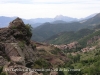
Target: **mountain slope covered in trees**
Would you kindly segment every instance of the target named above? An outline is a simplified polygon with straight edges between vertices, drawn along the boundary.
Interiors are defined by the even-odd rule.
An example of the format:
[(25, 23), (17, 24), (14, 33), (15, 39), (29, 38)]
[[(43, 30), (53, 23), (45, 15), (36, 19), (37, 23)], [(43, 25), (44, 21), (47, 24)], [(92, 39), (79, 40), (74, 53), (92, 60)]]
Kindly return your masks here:
[(84, 28), (93, 29), (96, 25), (100, 24), (100, 20), (99, 22), (100, 18), (99, 14), (100, 16), (100, 14), (100, 13), (91, 18), (86, 20), (83, 20), (78, 22), (64, 23), (66, 22), (62, 23), (48, 23), (50, 22), (45, 23), (38, 27), (33, 30), (33, 34), (34, 32), (32, 39), (36, 41), (43, 41), (49, 38), (54, 35), (58, 34), (62, 32), (69, 31), (77, 31)]
[(84, 37), (85, 36), (90, 34), (93, 33), (94, 30), (86, 29), (82, 29), (76, 32), (71, 31), (69, 32), (62, 32), (55, 35), (46, 40), (46, 42), (53, 44), (67, 44), (74, 41), (78, 41), (79, 39)]

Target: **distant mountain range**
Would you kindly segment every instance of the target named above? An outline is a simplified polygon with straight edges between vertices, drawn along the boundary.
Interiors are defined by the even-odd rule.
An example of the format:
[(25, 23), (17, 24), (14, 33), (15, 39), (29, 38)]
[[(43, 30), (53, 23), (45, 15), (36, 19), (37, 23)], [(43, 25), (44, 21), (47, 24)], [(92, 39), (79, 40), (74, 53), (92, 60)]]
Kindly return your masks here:
[(0, 16), (0, 27), (7, 27), (9, 23), (10, 22), (14, 19), (16, 18), (14, 17), (8, 17)]
[(61, 20), (67, 22), (71, 22), (79, 20), (76, 18), (69, 17), (61, 15), (57, 15), (54, 19), (55, 20)]
[(55, 24), (55, 22), (53, 23), (51, 23), (47, 22), (37, 27), (33, 30), (33, 35), (32, 39), (38, 41), (43, 41), (50, 38), (51, 37), (62, 32), (69, 31), (67, 32), (71, 31), (75, 31), (74, 32), (84, 28), (92, 29), (93, 28), (97, 25), (100, 24), (100, 13), (99, 13), (93, 17), (92, 15), (92, 18), (86, 19), (80, 21), (72, 22), (69, 23), (64, 21), (60, 21), (60, 24), (58, 20), (58, 23), (57, 20)]
[[(81, 19), (74, 18), (61, 15), (58, 15), (54, 18), (42, 18), (28, 19), (23, 19), (24, 23), (28, 24), (26, 23), (28, 23), (32, 25), (34, 27), (40, 26), (41, 24), (47, 22), (53, 23), (57, 23), (68, 22), (66, 23), (73, 22), (87, 19), (88, 17), (88, 19), (96, 15), (97, 14), (93, 14), (85, 18)], [(0, 16), (0, 27), (6, 27), (10, 24), (8, 23), (10, 22), (17, 17), (12, 17)]]
[(86, 20), (93, 17), (97, 14), (99, 13), (95, 13), (93, 14), (92, 14), (84, 18), (78, 19), (80, 20), (84, 20), (85, 19)]

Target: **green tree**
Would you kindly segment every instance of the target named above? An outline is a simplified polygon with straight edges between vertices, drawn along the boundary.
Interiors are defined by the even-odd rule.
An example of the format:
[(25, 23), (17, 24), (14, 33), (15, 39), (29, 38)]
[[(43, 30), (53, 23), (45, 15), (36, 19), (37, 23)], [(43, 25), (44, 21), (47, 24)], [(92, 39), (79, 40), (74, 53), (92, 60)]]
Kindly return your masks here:
[(33, 28), (30, 24), (26, 24), (25, 26), (27, 31), (27, 34), (30, 36), (32, 36), (32, 32)]

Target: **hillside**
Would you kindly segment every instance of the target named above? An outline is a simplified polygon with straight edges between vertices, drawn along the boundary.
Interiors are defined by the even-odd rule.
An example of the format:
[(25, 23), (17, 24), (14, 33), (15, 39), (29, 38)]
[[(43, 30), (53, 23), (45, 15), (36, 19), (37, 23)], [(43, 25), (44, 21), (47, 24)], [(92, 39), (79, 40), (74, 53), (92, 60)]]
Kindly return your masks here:
[(99, 13), (93, 17), (89, 19), (84, 22), (83, 21), (83, 25), (88, 26), (93, 26), (93, 27), (99, 24), (100, 24), (100, 13)]
[(85, 36), (90, 34), (93, 33), (94, 30), (86, 29), (82, 29), (76, 32), (62, 32), (51, 37), (44, 42), (47, 42), (53, 44), (67, 44), (74, 41), (78, 41), (79, 39), (84, 37)]
[[(59, 45), (55, 45), (55, 46), (63, 51), (67, 56), (67, 57), (71, 60), (69, 61), (62, 66), (62, 70), (64, 74), (62, 75), (99, 75), (100, 73), (100, 66), (99, 62), (100, 64), (100, 58), (99, 60), (100, 56), (100, 30), (95, 30), (93, 33), (89, 34), (86, 36), (82, 38), (76, 42), (74, 42), (64, 45), (65, 44)], [(64, 70), (66, 69), (67, 71)]]
[(40, 26), (39, 26), (33, 30), (33, 34), (34, 32), (32, 39), (32, 40), (39, 41), (43, 41), (47, 39), (48, 39), (54, 35), (58, 34), (62, 32), (71, 31), (77, 31), (84, 28), (93, 29), (96, 25), (100, 24), (100, 15), (99, 17), (100, 13), (99, 13), (93, 17), (86, 20), (83, 20), (78, 22), (74, 22), (68, 23), (65, 22), (61, 23), (63, 22), (59, 23), (48, 23), (50, 22), (45, 23)]
[(95, 31), (91, 34), (88, 35), (83, 38), (82, 37), (79, 41), (78, 39), (79, 42), (83, 47), (95, 42), (96, 41), (99, 39), (100, 35), (100, 30), (96, 30), (98, 31)]
[[(23, 19), (17, 18), (16, 19), (10, 22), (8, 27), (4, 28), (0, 28), (0, 75), (31, 75), (29, 74), (34, 75), (43, 75), (52, 74), (51, 70), (48, 72), (45, 71), (45, 69), (52, 69), (59, 66), (60, 65), (66, 64), (64, 63), (68, 61), (69, 61), (69, 60), (63, 52), (59, 49), (51, 45), (47, 44), (39, 43), (32, 41), (31, 40), (32, 33), (31, 32), (31, 26), (27, 24), (25, 25), (23, 21), (21, 20)], [(34, 69), (40, 69), (44, 69), (44, 71), (40, 71), (38, 72), (37, 70), (35, 71), (31, 71)]]
[[(85, 74), (90, 75), (99, 75), (100, 73), (100, 63), (99, 65), (100, 61), (100, 58), (99, 60), (100, 56), (100, 30), (96, 31), (94, 33), (90, 34), (85, 37), (81, 39), (80, 39), (78, 43), (80, 44), (81, 48), (81, 52), (77, 51), (79, 49), (77, 48), (76, 47), (76, 52), (72, 53), (71, 51), (70, 58), (72, 58), (74, 60), (70, 66), (75, 69), (76, 68), (80, 69), (82, 71), (78, 72), (74, 72), (75, 73), (71, 72), (70, 73), (71, 75), (75, 74), (76, 73), (76, 74), (85, 75)], [(75, 54), (79, 56), (76, 58), (75, 59)], [(66, 74), (67, 74), (67, 72), (63, 72)]]
[(32, 39), (38, 41), (42, 41), (47, 39), (56, 34), (61, 33), (59, 32), (70, 31), (76, 31), (81, 28), (81, 26), (79, 22), (75, 22), (71, 23), (59, 23), (57, 24), (45, 23), (42, 25), (34, 29), (33, 32), (34, 33)]

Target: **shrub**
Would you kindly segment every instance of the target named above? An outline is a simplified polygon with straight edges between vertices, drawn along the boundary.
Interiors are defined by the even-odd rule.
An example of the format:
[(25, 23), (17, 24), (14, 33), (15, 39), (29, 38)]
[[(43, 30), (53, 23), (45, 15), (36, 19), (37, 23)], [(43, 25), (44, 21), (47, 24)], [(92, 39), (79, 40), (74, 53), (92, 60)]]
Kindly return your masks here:
[(4, 73), (3, 71), (0, 75), (6, 75), (5, 71)]
[(0, 74), (2, 71), (3, 67), (0, 67)]
[(3, 71), (2, 73), (3, 67), (0, 67), (0, 75), (6, 75), (5, 71), (4, 73)]
[(37, 68), (36, 66), (38, 66), (38, 68), (44, 68), (48, 68), (50, 65), (50, 63), (43, 59), (37, 59), (39, 60), (35, 61), (34, 68)]
[(25, 27), (27, 31), (27, 34), (32, 36), (32, 31), (33, 29), (31, 25), (30, 24), (26, 24)]
[(10, 29), (16, 29), (18, 27), (14, 25), (10, 27), (12, 28)]
[(23, 49), (25, 46), (26, 41), (25, 43), (25, 41), (22, 41), (18, 42), (18, 45), (21, 46), (19, 47)]

